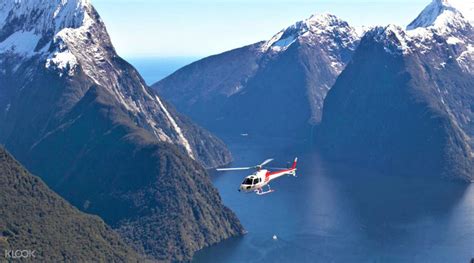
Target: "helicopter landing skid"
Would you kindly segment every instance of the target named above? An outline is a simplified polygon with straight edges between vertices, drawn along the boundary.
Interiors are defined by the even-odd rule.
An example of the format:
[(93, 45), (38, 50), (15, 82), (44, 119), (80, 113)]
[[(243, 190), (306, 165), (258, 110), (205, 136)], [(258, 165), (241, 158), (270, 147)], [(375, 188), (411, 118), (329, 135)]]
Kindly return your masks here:
[(260, 188), (256, 190), (255, 191), (257, 195), (263, 195), (268, 194), (274, 192), (274, 190), (270, 188), (269, 184), (268, 186), (268, 190), (264, 191), (263, 192), (262, 188)]
[(263, 195), (271, 193), (275, 191), (276, 190), (270, 189), (272, 190), (262, 191), (256, 191), (256, 194), (259, 195)]

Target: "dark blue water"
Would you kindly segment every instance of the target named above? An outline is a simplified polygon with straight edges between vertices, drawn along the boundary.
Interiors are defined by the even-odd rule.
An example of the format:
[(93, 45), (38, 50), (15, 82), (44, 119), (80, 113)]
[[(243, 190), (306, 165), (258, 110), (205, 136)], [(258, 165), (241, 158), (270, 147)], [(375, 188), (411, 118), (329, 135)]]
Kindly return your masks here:
[[(297, 178), (285, 177), (271, 183), (274, 193), (262, 196), (240, 193), (236, 190), (247, 172), (229, 172), (212, 175), (213, 182), (220, 192), (225, 204), (235, 212), (248, 232), (245, 236), (228, 240), (197, 253), (193, 262), (389, 262), (469, 262), (474, 256), (474, 186), (434, 179), (428, 175), (414, 175), (410, 177), (387, 176), (362, 168), (347, 167), (342, 163), (331, 163), (323, 160), (316, 150), (294, 142), (256, 139), (251, 136), (243, 137), (237, 136), (225, 138), (234, 156), (236, 166), (257, 164), (268, 158), (275, 157), (274, 166), (284, 166), (295, 157), (299, 157)], [(173, 59), (143, 60), (131, 60), (150, 85), (193, 59)], [(272, 239), (273, 234), (277, 236), (277, 240)]]
[(200, 58), (194, 57), (155, 57), (151, 57), (149, 58), (127, 58), (127, 61), (133, 65), (140, 73), (148, 85), (151, 85), (176, 71), (178, 69), (195, 61)]
[[(269, 157), (276, 157), (275, 165), (284, 165), (295, 157), (299, 157), (297, 178), (285, 177), (270, 184), (276, 191), (265, 196), (237, 193), (237, 187), (247, 172), (230, 172), (213, 175), (214, 184), (219, 190), (225, 204), (235, 212), (248, 232), (245, 236), (229, 240), (198, 252), (193, 262), (467, 262), (474, 257), (474, 186), (440, 180), (428, 180), (429, 176), (398, 177), (379, 174), (360, 168), (346, 167), (342, 164), (325, 162), (317, 152), (302, 146), (286, 146), (283, 142), (254, 140), (250, 137), (236, 137), (227, 140), (236, 161), (234, 165), (254, 165)], [(273, 234), (277, 236), (277, 240), (272, 239)]]

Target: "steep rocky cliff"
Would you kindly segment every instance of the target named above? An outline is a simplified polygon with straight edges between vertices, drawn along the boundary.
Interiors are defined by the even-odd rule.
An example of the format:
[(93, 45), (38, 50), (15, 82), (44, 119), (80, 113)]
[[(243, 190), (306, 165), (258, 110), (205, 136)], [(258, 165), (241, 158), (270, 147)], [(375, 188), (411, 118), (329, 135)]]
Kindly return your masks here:
[(222, 142), (178, 113), (147, 86), (134, 68), (116, 54), (101, 18), (87, 0), (28, 0), (22, 1), (6, 0), (0, 4), (0, 142), (31, 171), (41, 177), (55, 191), (82, 210), (99, 215), (139, 248), (158, 260), (188, 260), (196, 250), (243, 232), (242, 227), (233, 213), (225, 207), (202, 166), (213, 167), (230, 162), (230, 155)]

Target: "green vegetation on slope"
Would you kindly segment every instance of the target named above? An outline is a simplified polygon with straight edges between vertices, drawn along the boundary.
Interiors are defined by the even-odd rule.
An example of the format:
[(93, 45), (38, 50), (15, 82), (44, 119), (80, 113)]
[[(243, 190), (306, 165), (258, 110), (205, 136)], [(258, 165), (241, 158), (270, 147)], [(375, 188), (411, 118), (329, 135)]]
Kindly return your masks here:
[(83, 262), (87, 261), (130, 262), (137, 262), (140, 258), (136, 252), (123, 242), (117, 234), (98, 217), (85, 214), (76, 209), (52, 191), (37, 177), (33, 176), (26, 170), (2, 148), (0, 148), (0, 243), (1, 258), (5, 257), (4, 250), (34, 250), (34, 260), (47, 262), (68, 261)]

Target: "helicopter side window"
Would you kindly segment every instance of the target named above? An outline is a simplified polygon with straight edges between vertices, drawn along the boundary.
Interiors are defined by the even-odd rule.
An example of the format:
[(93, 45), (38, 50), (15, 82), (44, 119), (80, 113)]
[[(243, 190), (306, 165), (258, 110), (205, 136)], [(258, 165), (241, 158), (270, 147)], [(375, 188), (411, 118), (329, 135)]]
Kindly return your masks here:
[(253, 184), (257, 184), (258, 183), (258, 179), (257, 178), (253, 180)]

